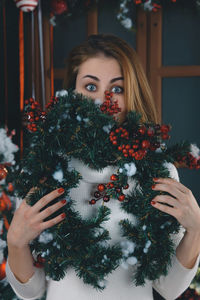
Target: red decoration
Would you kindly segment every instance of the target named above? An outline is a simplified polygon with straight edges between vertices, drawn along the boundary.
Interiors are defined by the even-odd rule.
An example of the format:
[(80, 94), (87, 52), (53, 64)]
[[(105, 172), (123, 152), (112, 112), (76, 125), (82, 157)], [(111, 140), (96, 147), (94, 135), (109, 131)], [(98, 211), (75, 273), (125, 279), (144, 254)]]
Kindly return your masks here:
[(38, 122), (39, 120), (43, 120), (44, 121), (46, 117), (46, 112), (41, 110), (40, 104), (32, 98), (25, 100), (25, 106), (26, 104), (25, 111), (26, 121), (28, 122), (27, 129), (32, 132), (36, 132), (38, 128)]
[(147, 132), (148, 136), (150, 137), (154, 136), (154, 132), (155, 133), (153, 128), (149, 128)]
[(44, 266), (45, 260), (46, 259), (40, 256), (42, 255), (38, 255), (37, 257), (37, 261), (34, 262), (34, 266), (38, 268), (43, 268)]
[(4, 260), (0, 265), (0, 280), (3, 280), (6, 276), (6, 270), (5, 272), (6, 268), (6, 261)]
[(107, 113), (109, 115), (113, 115), (121, 111), (121, 109), (118, 105), (118, 101), (117, 100), (113, 101), (112, 99), (113, 95), (112, 91), (111, 94), (109, 91), (105, 91), (105, 97), (106, 99), (100, 107), (100, 108), (103, 113)]
[(181, 157), (178, 156), (177, 158), (177, 162), (184, 165), (185, 168), (185, 166), (190, 168), (191, 169), (198, 169), (196, 170), (200, 169), (200, 157), (197, 158), (192, 155), (192, 154), (188, 152), (185, 156)]
[(14, 0), (16, 4), (17, 8), (21, 9), (24, 12), (29, 12), (34, 10), (38, 4), (38, 0)]
[(118, 180), (118, 176), (116, 174), (112, 174), (110, 178), (113, 182), (114, 181)]
[(99, 184), (97, 188), (98, 188), (98, 191), (95, 191), (94, 196), (97, 199), (91, 199), (89, 202), (89, 204), (93, 205), (94, 204), (101, 199), (103, 199), (104, 202), (106, 202), (110, 201), (110, 198), (114, 198), (117, 199), (122, 202), (123, 201), (125, 200), (125, 196), (122, 192), (122, 189), (128, 189), (129, 187), (129, 185), (125, 183), (123, 184), (125, 184), (122, 188), (122, 184), (120, 182), (120, 174), (119, 176), (116, 174), (112, 174), (110, 178), (114, 182), (109, 182), (105, 185), (103, 184)]
[(6, 194), (5, 192), (2, 192), (2, 194), (0, 198), (0, 211), (5, 211), (6, 209), (10, 209), (11, 207), (11, 203), (10, 199)]
[(132, 130), (121, 127), (117, 128), (113, 131), (110, 132), (109, 138), (112, 144), (117, 147), (118, 150), (122, 152), (122, 154), (125, 158), (132, 157), (136, 160), (140, 160), (144, 158), (149, 151), (154, 151), (160, 147), (162, 141), (170, 138), (168, 133), (171, 127), (168, 125), (164, 125), (160, 126), (159, 124), (151, 125), (150, 128), (148, 124), (143, 124), (136, 128), (132, 132)]
[(103, 184), (99, 184), (98, 186), (98, 190), (101, 192), (105, 190), (105, 185)]
[(96, 200), (95, 199), (91, 199), (89, 202), (89, 204), (93, 205), (96, 204)]
[(150, 147), (150, 142), (148, 140), (144, 140), (144, 142), (143, 140), (141, 144), (142, 148), (147, 149)]
[(63, 14), (63, 13), (67, 12), (68, 9), (67, 4), (65, 0), (52, 0), (51, 3), (51, 9), (54, 14), (59, 15)]
[(120, 202), (123, 202), (125, 198), (125, 195), (123, 194), (121, 194), (118, 199), (119, 199)]

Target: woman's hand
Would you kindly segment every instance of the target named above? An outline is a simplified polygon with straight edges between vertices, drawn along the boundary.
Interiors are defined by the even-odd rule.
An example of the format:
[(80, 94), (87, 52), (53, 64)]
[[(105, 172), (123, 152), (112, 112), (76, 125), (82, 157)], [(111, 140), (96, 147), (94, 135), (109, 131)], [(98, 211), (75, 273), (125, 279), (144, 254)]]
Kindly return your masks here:
[(56, 217), (52, 218), (53, 219), (46, 221), (42, 221), (61, 208), (66, 204), (66, 200), (62, 200), (52, 205), (41, 211), (42, 207), (43, 208), (53, 200), (58, 197), (65, 192), (63, 188), (59, 188), (46, 195), (39, 200), (34, 206), (30, 206), (26, 203), (26, 199), (23, 200), (19, 207), (16, 211), (14, 215), (8, 231), (7, 238), (8, 244), (13, 246), (22, 247), (26, 246), (44, 230), (53, 226), (61, 221), (66, 217), (65, 213), (62, 213)]
[[(173, 179), (169, 178), (156, 178), (153, 180), (157, 183), (151, 187), (154, 190), (167, 192), (171, 195), (157, 195), (153, 200), (152, 198), (151, 204), (156, 208), (162, 211), (175, 217), (181, 225), (185, 228), (187, 232), (196, 233), (200, 233), (200, 208), (197, 202), (192, 193), (189, 189), (179, 182)], [(171, 205), (169, 206), (163, 204), (165, 204)]]

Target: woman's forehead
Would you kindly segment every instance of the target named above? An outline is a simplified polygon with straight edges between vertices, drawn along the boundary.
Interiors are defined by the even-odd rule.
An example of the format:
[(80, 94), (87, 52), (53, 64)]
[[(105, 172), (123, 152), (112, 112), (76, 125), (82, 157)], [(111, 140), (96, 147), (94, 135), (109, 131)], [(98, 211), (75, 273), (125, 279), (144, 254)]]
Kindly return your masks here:
[(122, 73), (121, 68), (119, 64), (115, 58), (102, 56), (96, 56), (98, 57), (93, 57), (89, 58), (79, 66), (78, 73), (78, 74), (81, 78), (85, 76), (86, 75), (93, 75), (97, 77), (100, 76), (100, 78), (103, 74), (107, 74), (107, 76), (112, 77), (112, 78), (122, 76)]

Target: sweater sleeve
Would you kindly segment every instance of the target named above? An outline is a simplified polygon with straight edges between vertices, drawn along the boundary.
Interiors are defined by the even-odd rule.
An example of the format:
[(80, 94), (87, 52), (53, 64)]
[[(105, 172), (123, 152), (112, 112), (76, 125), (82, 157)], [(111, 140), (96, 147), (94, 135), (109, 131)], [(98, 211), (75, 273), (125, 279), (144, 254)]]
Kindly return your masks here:
[(34, 266), (34, 271), (35, 271), (32, 277), (26, 283), (22, 283), (18, 280), (16, 278), (11, 269), (7, 259), (6, 270), (7, 279), (15, 293), (20, 299), (28, 300), (32, 300), (40, 298), (44, 294), (46, 287), (46, 283), (44, 270), (41, 268), (35, 268)]
[[(199, 255), (193, 268), (191, 269), (185, 268), (178, 260), (175, 254), (172, 258), (172, 263), (167, 275), (166, 276), (162, 276), (157, 280), (153, 282), (153, 288), (163, 297), (167, 300), (173, 300), (175, 299), (183, 293), (189, 286), (195, 275), (197, 271), (200, 259), (200, 255)], [(181, 230), (181, 231), (176, 237), (176, 242), (182, 238), (183, 234), (183, 230)]]
[[(166, 276), (162, 276), (157, 280), (153, 282), (153, 288), (163, 297), (167, 300), (171, 300), (175, 299), (183, 293), (189, 286), (195, 275), (197, 271), (200, 259), (200, 255), (199, 255), (193, 268), (191, 269), (185, 268), (178, 260), (175, 254), (172, 259), (172, 263), (167, 275)], [(170, 163), (166, 163), (166, 167), (167, 167), (170, 173), (170, 177), (171, 177), (179, 181), (179, 178), (177, 170), (174, 165)], [(175, 244), (177, 247), (183, 237), (185, 231), (182, 227), (179, 233), (179, 234), (171, 236)]]

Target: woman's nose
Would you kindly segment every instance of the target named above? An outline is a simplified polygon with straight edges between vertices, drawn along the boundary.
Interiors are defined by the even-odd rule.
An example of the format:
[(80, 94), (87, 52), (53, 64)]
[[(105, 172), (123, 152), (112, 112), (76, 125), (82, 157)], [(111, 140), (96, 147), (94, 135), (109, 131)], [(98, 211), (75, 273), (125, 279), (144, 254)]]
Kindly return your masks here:
[(101, 102), (104, 102), (106, 99), (106, 92), (110, 92), (109, 91), (108, 89), (104, 89), (98, 93), (97, 98), (101, 100)]

